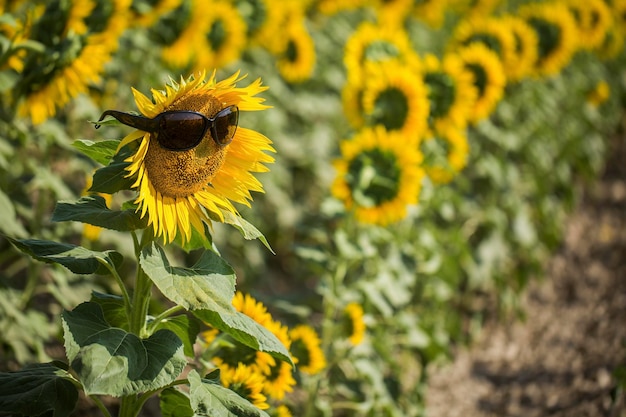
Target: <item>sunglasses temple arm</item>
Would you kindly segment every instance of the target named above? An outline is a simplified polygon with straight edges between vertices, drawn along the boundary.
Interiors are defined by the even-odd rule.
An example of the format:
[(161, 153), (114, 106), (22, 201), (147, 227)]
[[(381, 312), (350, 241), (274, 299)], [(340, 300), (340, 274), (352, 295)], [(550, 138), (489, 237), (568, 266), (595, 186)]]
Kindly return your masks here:
[[(105, 110), (102, 114), (97, 122), (101, 122), (106, 116), (110, 116), (114, 118), (123, 124), (141, 130), (148, 132), (153, 132), (158, 129), (158, 121), (154, 119), (151, 119), (141, 116), (134, 115), (114, 110)], [(96, 123), (94, 128), (98, 129), (101, 125)]]

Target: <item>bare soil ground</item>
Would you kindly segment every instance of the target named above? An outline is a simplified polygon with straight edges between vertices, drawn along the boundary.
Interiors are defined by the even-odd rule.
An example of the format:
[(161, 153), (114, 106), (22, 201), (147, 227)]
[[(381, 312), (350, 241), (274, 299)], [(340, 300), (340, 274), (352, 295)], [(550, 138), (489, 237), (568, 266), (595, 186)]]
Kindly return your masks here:
[(569, 219), (562, 248), (548, 264), (545, 278), (530, 285), (523, 301), (527, 319), (523, 322), (495, 323), (486, 327), (478, 341), (469, 349), (459, 351), (452, 363), (435, 370), (430, 376), (426, 399), (428, 417), (522, 417), (566, 417), (626, 416), (625, 396), (619, 388), (613, 372), (621, 366), (626, 366), (626, 135), (612, 142), (606, 167), (601, 179), (588, 187), (578, 208)]

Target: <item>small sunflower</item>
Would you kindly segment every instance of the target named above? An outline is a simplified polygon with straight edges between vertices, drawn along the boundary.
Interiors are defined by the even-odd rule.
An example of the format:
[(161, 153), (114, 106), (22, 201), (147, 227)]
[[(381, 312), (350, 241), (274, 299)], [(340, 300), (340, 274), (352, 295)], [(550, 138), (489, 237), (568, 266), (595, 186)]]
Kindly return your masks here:
[(345, 327), (349, 342), (354, 346), (360, 345), (364, 337), (366, 328), (364, 320), (364, 312), (362, 306), (359, 304), (354, 302), (349, 304), (343, 309)]
[(239, 59), (246, 46), (246, 34), (247, 28), (245, 22), (234, 5), (227, 2), (219, 2), (214, 0), (210, 0), (203, 5), (207, 9), (203, 14), (204, 18), (201, 31), (206, 35), (199, 38), (200, 43), (197, 48), (194, 64), (196, 68), (200, 69), (205, 68), (220, 68)]
[(464, 68), (462, 60), (455, 54), (448, 54), (440, 61), (436, 56), (429, 54), (424, 57), (424, 79), (428, 93), (428, 99), (430, 103), (429, 124), (430, 129), (438, 129), (449, 125), (463, 128), (467, 123), (467, 119), (476, 98), (476, 92), (472, 83), (473, 79), (471, 73)]
[(367, 126), (383, 125), (387, 130), (399, 131), (408, 136), (418, 138), (422, 136), (428, 127), (428, 118), (430, 106), (427, 96), (427, 90), (421, 75), (410, 68), (396, 61), (386, 61), (379, 63), (370, 63), (365, 70), (365, 80), (362, 101), (363, 115)]
[(321, 348), (321, 341), (316, 331), (308, 325), (298, 325), (290, 330), (289, 335), (292, 342), (291, 351), (296, 360), (296, 364), (299, 370), (310, 375), (316, 374), (322, 371), (326, 366), (326, 360), (323, 352)]
[(293, 415), (288, 407), (284, 405), (280, 405), (274, 409), (272, 413), (271, 412), (272, 417), (293, 417)]
[(496, 54), (484, 45), (479, 43), (474, 43), (458, 51), (458, 55), (461, 59), (466, 69), (470, 71), (473, 75), (473, 83), (477, 91), (476, 100), (473, 108), (470, 114), (469, 121), (475, 123), (489, 116), (493, 110), (502, 98), (506, 84), (506, 79), (501, 62)]
[(523, 6), (519, 11), (519, 15), (534, 29), (538, 37), (538, 57), (534, 70), (534, 75), (541, 76), (556, 74), (569, 63), (578, 45), (575, 19), (565, 4), (561, 2), (552, 2), (550, 3), (534, 3)]
[(149, 27), (155, 24), (161, 16), (168, 14), (180, 6), (183, 0), (134, 0), (132, 4), (133, 17), (132, 22), (135, 26), (142, 27)]
[(598, 107), (609, 99), (610, 95), (610, 88), (609, 84), (605, 81), (601, 81), (597, 83), (593, 90), (590, 91), (587, 96), (587, 102), (594, 107)]
[(264, 410), (269, 408), (267, 401), (267, 397), (262, 392), (265, 382), (264, 377), (243, 364), (239, 364), (236, 369), (221, 369), (220, 376), (222, 384), (250, 402), (260, 409)]
[(369, 22), (364, 22), (359, 25), (346, 42), (344, 53), (344, 64), (349, 77), (364, 81), (363, 73), (368, 63), (394, 60), (415, 69), (419, 69), (419, 59), (412, 47), (408, 34), (403, 28), (396, 25), (376, 25)]
[(451, 42), (448, 50), (452, 52), (459, 48), (475, 43), (479, 43), (483, 44), (496, 53), (503, 64), (503, 68), (506, 69), (515, 65), (516, 57), (516, 40), (514, 34), (506, 23), (501, 18), (493, 17), (475, 17), (471, 19), (465, 19), (458, 24), (454, 31)]
[(280, 74), (287, 82), (296, 83), (304, 81), (310, 78), (313, 72), (316, 58), (315, 44), (305, 25), (304, 16), (289, 20), (285, 29), (282, 33), (284, 40), (283, 45), (278, 53), (277, 66)]
[[(264, 192), (261, 183), (253, 176), (252, 172), (264, 172), (268, 170), (263, 163), (273, 163), (273, 158), (264, 152), (274, 152), (270, 140), (258, 132), (238, 126), (231, 143), (222, 147), (217, 145), (208, 132), (196, 147), (182, 151), (172, 151), (162, 147), (153, 133), (136, 130), (122, 140), (120, 147), (139, 141), (137, 149), (126, 161), (130, 163), (127, 169), (129, 177), (136, 178), (132, 187), (140, 193), (135, 201), (142, 217), (148, 215), (148, 224), (152, 226), (155, 236), (162, 237), (165, 242), (172, 242), (178, 234), (184, 244), (190, 240), (193, 229), (205, 237), (205, 224), (211, 224), (211, 220), (224, 221), (224, 212), (238, 214), (231, 202), (248, 205), (252, 198), (250, 191)], [(182, 78), (179, 83), (172, 81), (163, 91), (152, 89), (152, 100), (133, 88), (135, 101), (140, 113), (149, 118), (153, 118), (166, 111), (177, 110), (195, 111), (210, 117), (222, 109), (234, 105), (241, 111), (254, 111), (268, 108), (257, 95), (267, 89), (258, 79), (246, 87), (237, 87), (236, 83), (243, 79), (238, 72), (223, 81), (217, 82), (214, 74), (207, 80), (204, 72), (186, 80)]]
[(425, 139), (421, 144), (420, 149), (424, 156), (424, 169), (427, 175), (434, 184), (443, 184), (448, 183), (466, 166), (469, 152), (469, 144), (465, 130), (451, 127), (444, 127), (435, 134)]
[(589, 0), (584, 2), (573, 0), (567, 0), (566, 3), (575, 18), (578, 35), (578, 41), (581, 47), (591, 50), (597, 48), (603, 44), (608, 31), (613, 23), (613, 18), (609, 6), (602, 0)]
[(410, 15), (413, 8), (413, 0), (380, 0), (374, 4), (377, 21), (380, 25), (391, 25), (402, 26)]
[(522, 19), (514, 15), (506, 15), (500, 18), (504, 24), (510, 29), (515, 39), (515, 54), (508, 61), (504, 62), (506, 75), (508, 81), (518, 81), (531, 74), (538, 56), (538, 38), (536, 32)]
[(449, 2), (449, 0), (422, 0), (414, 2), (412, 16), (421, 21), (434, 28), (438, 28), (442, 25)]
[(420, 167), (422, 157), (416, 146), (417, 141), (397, 132), (388, 132), (381, 126), (361, 130), (355, 137), (340, 144), (342, 157), (334, 162), (337, 176), (332, 186), (332, 192), (335, 197), (343, 201), (348, 210), (354, 210), (356, 219), (364, 223), (386, 225), (403, 219), (406, 215), (408, 205), (417, 204), (423, 172)]
[(178, 68), (183, 68), (191, 64), (197, 56), (197, 46), (203, 42), (205, 16), (204, 3), (200, 0), (183, 0), (179, 6), (165, 15), (161, 16), (158, 22), (151, 27), (151, 33), (156, 42), (162, 46), (161, 54), (163, 61), (168, 65)]

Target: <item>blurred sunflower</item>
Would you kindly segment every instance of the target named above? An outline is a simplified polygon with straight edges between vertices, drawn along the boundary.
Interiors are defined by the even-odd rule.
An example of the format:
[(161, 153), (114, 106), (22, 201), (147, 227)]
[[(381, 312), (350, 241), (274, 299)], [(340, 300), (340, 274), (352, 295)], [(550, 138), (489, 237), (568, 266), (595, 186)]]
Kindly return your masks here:
[[(409, 137), (418, 138), (424, 134), (428, 126), (428, 118), (430, 106), (427, 96), (427, 91), (422, 76), (410, 68), (396, 61), (387, 61), (378, 63), (369, 63), (365, 70), (365, 81), (362, 96), (362, 104), (363, 114), (366, 126), (382, 125), (388, 130), (400, 131)], [(362, 126), (354, 126), (358, 128)]]
[(614, 18), (614, 24), (619, 28), (619, 32), (622, 34), (626, 33), (626, 0), (613, 0), (609, 2), (611, 11)]
[(344, 114), (352, 127), (359, 128), (365, 126), (365, 121), (363, 105), (363, 82), (355, 77), (348, 77), (348, 78), (342, 89), (341, 96)]
[[(265, 379), (263, 391), (267, 396), (277, 400), (282, 400), (287, 392), (293, 392), (293, 387), (297, 384), (293, 376), (293, 366), (286, 362), (273, 359), (274, 363), (270, 365), (269, 369), (262, 372)], [(272, 320), (264, 325), (288, 350), (291, 346), (291, 340), (289, 336), (288, 329), (277, 321)]]
[(420, 166), (422, 157), (417, 148), (417, 139), (408, 137), (398, 132), (388, 132), (381, 126), (361, 130), (353, 139), (342, 141), (340, 145), (342, 158), (333, 162), (337, 175), (332, 186), (332, 194), (344, 203), (348, 210), (354, 210), (357, 221), (365, 223), (386, 225), (403, 219), (406, 215), (408, 205), (417, 204), (423, 172)]
[(448, 183), (466, 166), (469, 152), (469, 146), (467, 136), (465, 130), (452, 127), (444, 127), (421, 142), (420, 150), (424, 156), (424, 162), (423, 166), (426, 174), (434, 184), (443, 184)]
[(449, 4), (449, 0), (422, 0), (414, 2), (412, 13), (413, 17), (421, 21), (434, 28), (439, 28), (444, 21), (445, 13)]
[(582, 48), (591, 49), (597, 48), (603, 44), (608, 31), (613, 23), (613, 18), (609, 7), (604, 0), (588, 0), (583, 2), (575, 0), (567, 0), (566, 3), (575, 18), (578, 35), (578, 42)]
[(197, 46), (203, 42), (204, 33), (205, 12), (204, 5), (202, 0), (183, 0), (179, 6), (162, 16), (150, 29), (151, 36), (162, 49), (161, 54), (163, 61), (168, 65), (177, 68), (183, 68), (191, 64), (195, 58), (197, 53)]
[(537, 59), (538, 53), (538, 40), (536, 32), (522, 19), (514, 15), (506, 15), (501, 17), (503, 24), (507, 26), (513, 34), (515, 41), (515, 54), (506, 62), (504, 62), (506, 75), (508, 81), (518, 81), (525, 77), (530, 75)]
[(132, 0), (131, 10), (133, 14), (132, 24), (139, 27), (149, 27), (155, 24), (161, 16), (168, 14), (180, 6), (183, 0)]
[(476, 91), (473, 85), (472, 74), (466, 70), (460, 58), (455, 54), (448, 54), (441, 60), (431, 54), (424, 56), (424, 79), (427, 89), (430, 106), (429, 119), (429, 129), (439, 129), (448, 125), (462, 128), (466, 126), (468, 117), (476, 98)]
[(235, 369), (221, 369), (220, 376), (223, 386), (230, 389), (249, 401), (258, 408), (264, 410), (269, 408), (266, 396), (262, 394), (264, 383), (264, 378), (253, 370), (243, 364), (239, 364)]
[(449, 7), (456, 13), (470, 19), (492, 15), (498, 6), (502, 5), (502, 0), (449, 0), (450, 4)]
[(369, 62), (381, 62), (391, 60), (397, 61), (412, 68), (419, 69), (419, 59), (413, 49), (407, 33), (402, 27), (391, 25), (376, 25), (369, 22), (364, 22), (359, 25), (346, 42), (344, 53), (344, 64), (349, 78), (364, 81), (363, 73)]
[(205, 68), (221, 68), (228, 64), (238, 60), (241, 56), (246, 46), (246, 36), (247, 28), (245, 22), (235, 7), (231, 3), (212, 0), (203, 5), (207, 10), (203, 12), (204, 18), (202, 25), (202, 32), (206, 35), (199, 38), (200, 43), (196, 47), (196, 55), (194, 65), (199, 71)]
[(347, 304), (343, 311), (343, 322), (345, 327), (345, 331), (348, 336), (349, 342), (354, 346), (359, 345), (363, 340), (366, 328), (364, 320), (364, 312), (362, 306), (357, 303), (354, 302)]
[(598, 107), (609, 99), (610, 95), (610, 87), (608, 83), (604, 80), (597, 83), (595, 87), (588, 93), (587, 98), (587, 102), (594, 107)]
[(379, 0), (374, 3), (375, 13), (378, 24), (382, 26), (387, 25), (394, 25), (402, 27), (411, 13), (413, 8), (413, 0)]
[[(596, 49), (596, 53), (600, 58), (605, 60), (612, 59), (616, 57), (622, 52), (624, 44), (624, 34), (618, 26), (614, 24), (609, 29), (602, 44)], [(626, 0), (624, 3), (626, 4)]]
[(4, 69), (9, 68), (19, 73), (23, 71), (24, 67), (24, 61), (28, 52), (24, 47), (25, 43), (30, 39), (33, 22), (37, 20), (43, 12), (45, 6), (41, 5), (34, 6), (30, 4), (19, 7), (15, 3), (11, 7), (0, 4), (0, 15), (7, 16), (9, 13), (13, 19), (6, 18), (0, 22), (0, 34), (8, 40), (8, 44), (3, 47), (0, 58), (0, 69)]
[(97, 0), (94, 7), (85, 19), (90, 34), (99, 42), (105, 45), (110, 52), (114, 52), (118, 49), (119, 43), (119, 38), (128, 27), (131, 15), (130, 8), (132, 0)]
[(20, 81), (13, 92), (19, 100), (17, 107), (18, 115), (30, 118), (34, 124), (39, 124), (55, 115), (57, 111), (79, 95), (88, 92), (90, 85), (100, 83), (100, 76), (111, 57), (110, 51), (96, 35), (76, 35), (76, 33), (87, 33), (86, 25), (83, 19), (93, 10), (94, 4), (91, 0), (78, 0), (71, 2), (49, 1), (44, 8), (36, 7), (28, 9), (28, 38), (42, 44), (46, 49), (46, 54), (27, 54), (19, 65), (21, 69)]
[(283, 405), (280, 405), (273, 410), (272, 409), (271, 416), (274, 417), (292, 417), (293, 415), (287, 406)]
[(569, 63), (578, 45), (575, 19), (565, 4), (561, 2), (551, 2), (549, 3), (534, 3), (523, 6), (519, 9), (519, 16), (525, 19), (528, 24), (534, 29), (538, 37), (538, 58), (534, 67), (533, 75), (542, 76), (556, 74)]
[[(276, 359), (267, 353), (255, 350), (238, 342), (226, 334), (217, 335), (212, 329), (203, 333), (202, 337), (209, 345), (210, 354), (212, 362), (223, 371), (234, 372), (241, 363), (253, 372), (263, 377), (267, 374), (271, 374), (271, 368), (277, 364)], [(274, 321), (264, 305), (256, 300), (251, 296), (237, 291), (233, 299), (232, 303), (236, 310), (246, 315), (259, 324), (264, 327), (273, 326)]]
[(298, 18), (290, 19), (287, 25), (281, 33), (283, 40), (283, 45), (277, 53), (278, 57), (276, 64), (281, 75), (285, 80), (292, 83), (296, 83), (304, 81), (310, 78), (313, 72), (316, 58), (315, 44), (305, 25), (305, 20), (303, 15)]
[(354, 10), (367, 5), (367, 0), (320, 0), (316, 2), (317, 10), (321, 13), (325, 15), (333, 15), (339, 12), (344, 11)]
[(289, 335), (292, 342), (291, 347), (291, 352), (296, 360), (296, 364), (299, 370), (310, 375), (316, 374), (323, 370), (326, 366), (326, 360), (323, 352), (320, 346), (321, 341), (316, 331), (311, 327), (307, 325), (298, 325), (290, 330)]
[(448, 47), (448, 51), (454, 52), (459, 48), (475, 43), (479, 43), (483, 44), (496, 53), (503, 64), (504, 69), (511, 67), (516, 63), (516, 39), (510, 27), (501, 18), (493, 17), (476, 17), (471, 19), (465, 19), (460, 22), (455, 29)]
[(471, 72), (473, 76), (473, 83), (476, 89), (477, 93), (473, 108), (469, 116), (469, 121), (475, 123), (489, 116), (503, 96), (506, 83), (506, 78), (503, 71), (502, 64), (497, 55), (491, 50), (481, 43), (474, 43), (459, 50), (458, 55), (461, 59), (465, 68)]
[[(189, 150), (173, 151), (162, 147), (153, 133), (136, 130), (123, 139), (119, 148), (139, 140), (138, 148), (126, 161), (131, 164), (127, 167), (129, 177), (136, 178), (132, 187), (138, 190), (139, 194), (135, 201), (142, 216), (148, 215), (148, 224), (152, 226), (156, 237), (162, 237), (165, 242), (172, 242), (178, 235), (184, 244), (189, 241), (194, 230), (205, 237), (205, 224), (210, 224), (212, 220), (223, 221), (225, 213), (238, 214), (231, 202), (248, 205), (251, 198), (250, 191), (263, 192), (263, 186), (251, 173), (269, 171), (263, 164), (273, 162), (273, 158), (264, 152), (274, 152), (270, 140), (260, 133), (241, 127), (237, 127), (231, 144), (219, 147), (208, 132), (197, 146)], [(259, 79), (244, 87), (235, 86), (245, 77), (240, 77), (238, 72), (218, 83), (215, 78), (215, 73), (206, 81), (206, 72), (177, 83), (173, 81), (162, 91), (152, 89), (152, 100), (133, 88), (136, 104), (141, 114), (151, 119), (166, 111), (177, 110), (196, 111), (208, 117), (229, 106), (237, 106), (240, 111), (256, 111), (268, 108), (257, 94), (266, 90)]]

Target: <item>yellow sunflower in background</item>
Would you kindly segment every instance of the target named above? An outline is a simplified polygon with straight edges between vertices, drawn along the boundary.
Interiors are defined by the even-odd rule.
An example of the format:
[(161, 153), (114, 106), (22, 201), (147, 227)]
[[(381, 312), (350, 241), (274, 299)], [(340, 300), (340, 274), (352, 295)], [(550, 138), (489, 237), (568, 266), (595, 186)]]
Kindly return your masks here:
[[(362, 104), (363, 114), (366, 126), (382, 125), (387, 130), (399, 131), (412, 138), (420, 138), (425, 132), (428, 126), (428, 117), (430, 109), (425, 85), (422, 76), (411, 68), (395, 60), (393, 61), (375, 62), (369, 63), (365, 69), (365, 77), (362, 96)], [(358, 128), (362, 126), (354, 126)]]
[(32, 9), (37, 18), (30, 27), (29, 35), (32, 40), (42, 43), (46, 48), (47, 54), (33, 54), (21, 64), (21, 77), (22, 83), (18, 83), (16, 89), (24, 98), (18, 104), (18, 115), (31, 118), (33, 124), (40, 124), (56, 114), (58, 109), (62, 108), (78, 95), (88, 93), (90, 85), (99, 83), (105, 65), (111, 58), (110, 49), (95, 35), (85, 35), (77, 36), (76, 32), (84, 32), (85, 22), (80, 19), (93, 10), (94, 3), (86, 0), (78, 0), (70, 4), (53, 2), (46, 5), (45, 13), (39, 8)]
[(376, 25), (369, 22), (362, 22), (347, 40), (344, 50), (344, 64), (349, 78), (364, 81), (363, 73), (368, 63), (394, 60), (417, 70), (419, 69), (419, 58), (414, 51), (407, 33), (403, 28), (393, 25)]
[(501, 61), (495, 53), (484, 45), (480, 43), (473, 43), (459, 50), (458, 55), (461, 59), (466, 69), (472, 73), (473, 77), (473, 82), (477, 93), (473, 108), (469, 116), (469, 122), (476, 123), (483, 119), (488, 117), (502, 98), (506, 84), (506, 79)]
[(359, 345), (363, 340), (366, 328), (364, 320), (364, 314), (363, 307), (357, 303), (354, 302), (347, 304), (343, 311), (344, 316), (343, 319), (343, 323), (345, 323), (346, 332), (349, 342), (354, 346)]
[(421, 144), (420, 150), (424, 156), (424, 169), (427, 175), (434, 184), (443, 184), (448, 183), (466, 166), (469, 152), (469, 145), (466, 132), (465, 130), (452, 127), (443, 127), (437, 131), (434, 135), (427, 137)]
[(538, 38), (538, 58), (533, 73), (538, 76), (543, 76), (556, 74), (569, 63), (578, 45), (575, 19), (565, 3), (559, 2), (551, 2), (549, 3), (536, 3), (525, 5), (519, 9), (519, 15), (536, 31)]
[(516, 40), (514, 35), (509, 26), (501, 18), (495, 17), (477, 17), (470, 19), (465, 19), (460, 22), (455, 29), (447, 50), (453, 52), (457, 49), (475, 43), (479, 43), (483, 44), (496, 53), (499, 57), (505, 70), (513, 66), (516, 61)]
[(316, 54), (314, 40), (306, 28), (304, 16), (290, 19), (287, 25), (281, 33), (283, 37), (283, 45), (277, 53), (277, 60), (276, 64), (280, 74), (286, 81), (293, 83), (301, 82), (311, 78), (314, 69), (316, 58)]
[(6, 19), (0, 23), (0, 34), (7, 38), (9, 42), (3, 51), (5, 60), (0, 65), (0, 69), (4, 69), (9, 68), (19, 73), (23, 71), (24, 67), (24, 60), (27, 54), (26, 50), (22, 49), (25, 42), (30, 39), (33, 23), (42, 15), (44, 8), (43, 4), (34, 6), (30, 4), (19, 6), (13, 3), (13, 7), (9, 7), (0, 5), (0, 15), (10, 13), (15, 20)]
[(466, 18), (471, 18), (482, 17), (492, 15), (497, 8), (502, 4), (502, 0), (449, 0), (450, 4), (449, 7), (456, 13), (462, 15)]
[(522, 19), (514, 15), (507, 15), (500, 17), (503, 24), (509, 28), (515, 39), (515, 53), (508, 61), (504, 62), (507, 80), (513, 82), (518, 81), (531, 74), (538, 56), (538, 38), (536, 32)]
[(158, 21), (160, 17), (171, 12), (181, 5), (183, 0), (160, 0), (152, 1), (146, 0), (148, 1), (133, 1), (131, 10), (133, 13), (132, 24), (139, 27), (149, 27)]
[(323, 352), (321, 348), (321, 341), (316, 331), (311, 327), (307, 325), (298, 325), (290, 330), (289, 335), (292, 342), (290, 350), (296, 361), (297, 368), (302, 372), (312, 375), (319, 373), (326, 367), (326, 360)]
[(610, 98), (610, 87), (608, 83), (604, 80), (597, 83), (595, 87), (588, 93), (587, 97), (587, 101), (590, 105), (594, 107), (598, 107), (605, 102)]
[(566, 3), (568, 7), (572, 12), (576, 22), (576, 27), (578, 34), (578, 42), (582, 48), (591, 49), (597, 48), (603, 44), (608, 31), (613, 23), (613, 18), (609, 7), (604, 0), (587, 0), (583, 2), (575, 0), (567, 0)]
[(449, 4), (449, 0), (423, 0), (414, 2), (412, 16), (421, 21), (434, 28), (439, 28), (443, 22), (445, 17), (445, 13)]
[[(293, 387), (297, 384), (293, 376), (293, 366), (289, 363), (272, 358), (275, 362), (270, 365), (269, 369), (261, 372), (265, 380), (264, 383), (263, 391), (267, 396), (277, 400), (282, 400), (287, 392), (293, 392)], [(288, 332), (288, 328), (284, 326), (275, 320), (271, 320), (270, 322), (264, 325), (288, 350), (291, 346), (291, 340)]]
[(413, 6), (413, 0), (380, 0), (374, 3), (374, 8), (377, 21), (380, 25), (391, 25), (402, 26), (410, 16)]
[(612, 59), (618, 56), (623, 50), (624, 42), (625, 35), (617, 25), (613, 24), (608, 30), (603, 43), (595, 50), (596, 53), (601, 59), (606, 60)]
[(337, 175), (332, 186), (332, 194), (344, 203), (348, 210), (353, 210), (357, 220), (364, 223), (386, 225), (403, 219), (406, 215), (408, 205), (417, 204), (423, 172), (420, 166), (422, 157), (417, 148), (417, 141), (398, 132), (388, 132), (381, 126), (361, 130), (354, 138), (342, 141), (340, 145), (342, 157), (334, 162)]
[(246, 46), (246, 36), (247, 28), (244, 20), (240, 15), (237, 9), (231, 3), (212, 0), (202, 4), (207, 9), (202, 14), (204, 18), (201, 31), (205, 34), (199, 38), (200, 43), (196, 47), (196, 53), (194, 65), (199, 71), (205, 68), (220, 68), (239, 59)]
[[(197, 46), (201, 44), (205, 35), (205, 20), (206, 13), (203, 0), (183, 0), (178, 8), (161, 17), (158, 23), (152, 27), (152, 32), (154, 36), (162, 46), (161, 56), (163, 61), (167, 64), (175, 68), (183, 68), (191, 64), (197, 56)], [(167, 31), (163, 30), (163, 27), (168, 27)]]
[(611, 11), (614, 18), (614, 23), (619, 29), (622, 34), (626, 33), (626, 0), (613, 0), (609, 2)]
[(132, 0), (114, 0), (112, 1), (98, 0), (90, 14), (86, 17), (85, 21), (89, 29), (89, 33), (95, 38), (96, 42), (100, 42), (106, 45), (111, 52), (115, 52), (118, 48), (119, 44), (119, 38), (128, 27), (131, 15), (130, 8)]
[(339, 12), (344, 11), (354, 10), (367, 5), (368, 4), (366, 0), (318, 0), (316, 6), (318, 11), (325, 15), (333, 15)]
[(262, 394), (264, 382), (263, 377), (255, 372), (250, 368), (240, 363), (235, 369), (229, 369), (221, 370), (220, 376), (223, 386), (230, 389), (249, 401), (258, 408), (264, 410), (269, 408), (266, 396)]
[(280, 405), (274, 409), (270, 414), (274, 417), (292, 417), (293, 415), (287, 406), (283, 405)]
[[(274, 152), (270, 140), (260, 133), (243, 127), (237, 127), (231, 143), (219, 146), (209, 130), (198, 145), (188, 150), (171, 150), (163, 147), (154, 133), (136, 130), (123, 139), (120, 148), (135, 141), (139, 142), (137, 149), (127, 160), (130, 164), (127, 168), (128, 176), (135, 179), (133, 186), (139, 193), (135, 201), (142, 217), (147, 215), (156, 237), (162, 237), (166, 243), (172, 242), (179, 234), (183, 244), (189, 241), (194, 230), (202, 236), (206, 236), (204, 224), (210, 224), (212, 220), (223, 221), (226, 213), (238, 215), (232, 201), (250, 206), (251, 191), (264, 192), (261, 183), (253, 176), (253, 172), (264, 172), (268, 170), (264, 163), (273, 163), (273, 158), (264, 152)], [(152, 99), (133, 89), (136, 104), (141, 114), (148, 118), (153, 118), (166, 111), (178, 110), (199, 112), (207, 117), (215, 116), (218, 112), (236, 105), (239, 111), (256, 111), (268, 108), (257, 94), (266, 90), (259, 79), (244, 87), (235, 86), (245, 77), (240, 77), (238, 72), (225, 80), (217, 82), (214, 74), (207, 80), (204, 72), (177, 83), (173, 81), (163, 91), (152, 89)]]
[(460, 58), (455, 54), (448, 54), (441, 60), (432, 54), (428, 54), (423, 58), (424, 78), (428, 93), (428, 99), (430, 103), (429, 122), (430, 129), (439, 129), (445, 126), (455, 126), (461, 128), (465, 127), (476, 98), (476, 91), (473, 85), (472, 73), (466, 70)]

